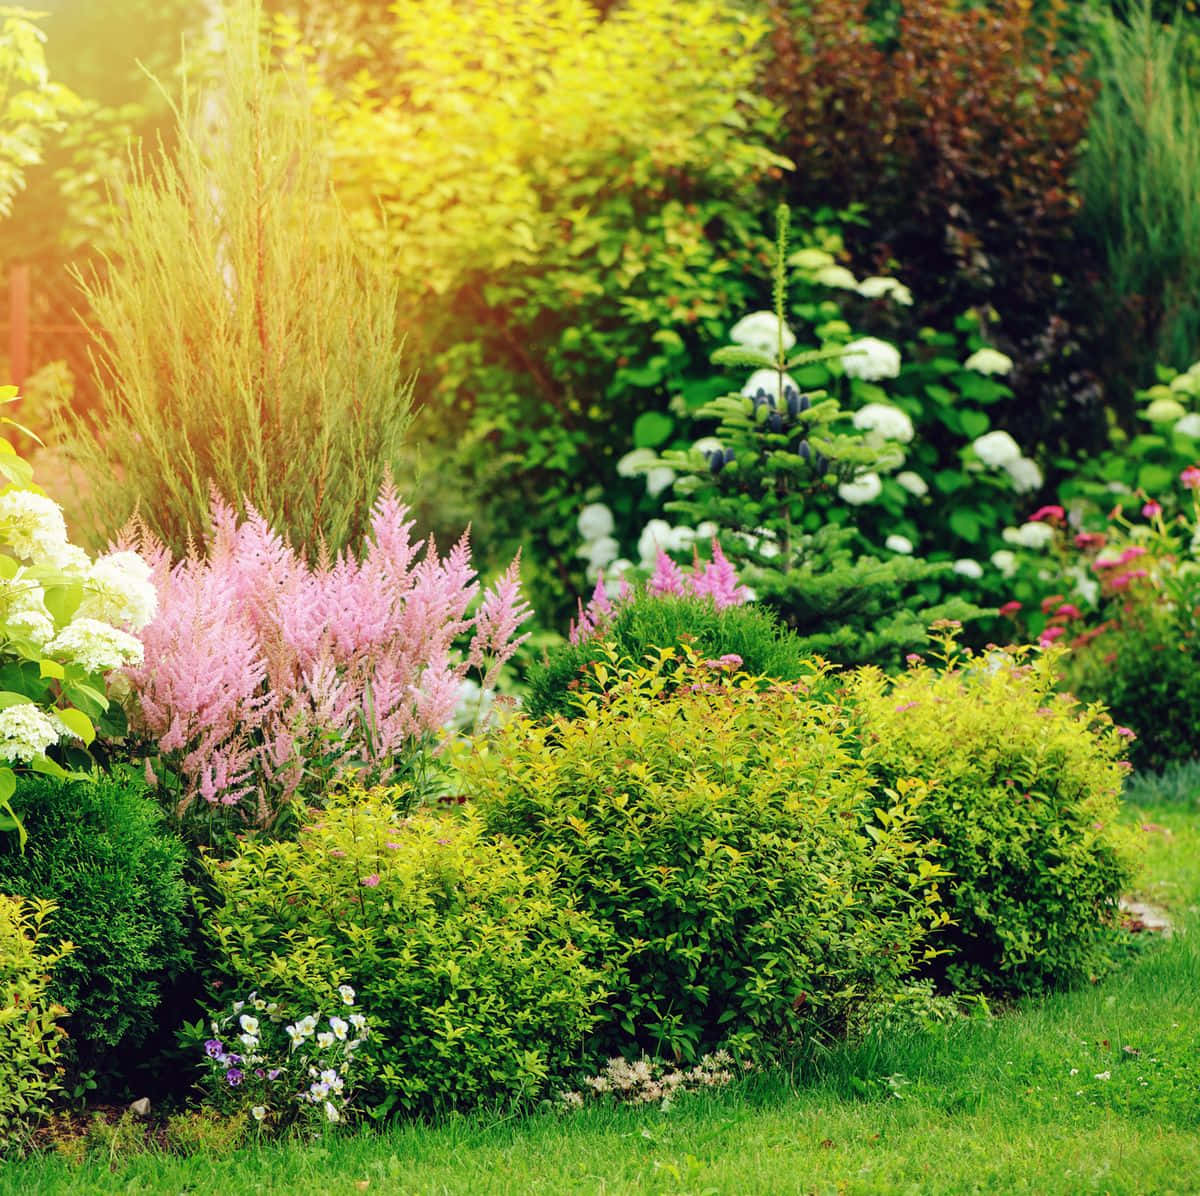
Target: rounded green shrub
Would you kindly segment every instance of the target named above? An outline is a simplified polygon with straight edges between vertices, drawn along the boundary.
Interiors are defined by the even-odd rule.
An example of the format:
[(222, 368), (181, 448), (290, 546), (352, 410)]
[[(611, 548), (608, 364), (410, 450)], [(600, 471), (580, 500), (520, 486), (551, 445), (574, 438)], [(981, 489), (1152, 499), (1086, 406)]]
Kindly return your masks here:
[(209, 865), (216, 899), (204, 922), (223, 978), (222, 1001), (232, 991), (270, 993), (283, 1009), (305, 1011), (337, 1002), (337, 985), (350, 984), (372, 1031), (361, 1051), (368, 1102), (383, 1110), (432, 1113), (541, 1096), (549, 1081), (576, 1066), (604, 990), (600, 973), (585, 960), (604, 957), (603, 933), (593, 920), (570, 907), (552, 874), (531, 868), (511, 843), (486, 839), (475, 814), (423, 813), (403, 818), (387, 790), (330, 794), (328, 805), (294, 842), (248, 841), (233, 859)]
[(719, 608), (708, 598), (649, 595), (642, 592), (615, 605), (612, 621), (603, 628), (603, 637), (559, 646), (531, 669), (523, 708), (532, 718), (579, 714), (577, 695), (581, 689), (597, 688), (594, 665), (605, 658), (610, 644), (619, 657), (640, 663), (652, 649), (687, 646), (706, 659), (737, 654), (746, 673), (788, 681), (813, 678), (812, 657), (794, 633), (780, 625), (774, 613), (753, 603)]
[(889, 679), (875, 669), (861, 669), (846, 683), (857, 712), (864, 762), (881, 786), (893, 787), (918, 779), (928, 789), (915, 814), (931, 860), (949, 872), (944, 894), (952, 925), (938, 938), (946, 952), (933, 962), (934, 973), (954, 987), (1017, 993), (1036, 992), (1093, 975), (1104, 966), (1107, 944), (1116, 927), (1118, 899), (1131, 878), (1130, 837), (1117, 825), (1124, 741), (1104, 711), (1056, 692), (1055, 651), (1028, 656), (1022, 649), (994, 650), (984, 657), (961, 654), (948, 642), (939, 668), (920, 661), (899, 677)]
[(484, 750), (461, 764), (466, 786), (490, 831), (514, 839), (533, 860), (556, 870), (580, 903), (615, 935), (611, 987), (598, 1037), (604, 1049), (617, 1052), (636, 1046), (652, 1054), (693, 1060), (722, 1042), (747, 1052), (783, 1046), (816, 1029), (840, 1029), (861, 1003), (888, 998), (920, 956), (937, 901), (937, 870), (926, 864), (910, 827), (917, 791), (902, 783), (890, 795), (871, 791), (871, 777), (855, 758), (837, 705), (808, 696), (826, 683), (822, 665), (793, 685), (728, 674), (697, 658), (664, 649), (645, 665), (601, 664), (603, 692), (582, 694), (579, 718), (542, 724), (521, 716), (496, 731)]
[(30, 836), (23, 854), (12, 836), (0, 837), (0, 890), (56, 903), (45, 924), (48, 934), (72, 941), (75, 949), (56, 967), (50, 994), (70, 1011), (68, 1027), (79, 1065), (102, 1068), (114, 1061), (115, 1052), (143, 1043), (157, 1027), (161, 1001), (169, 985), (190, 966), (191, 895), (182, 873), (187, 849), (167, 827), (162, 810), (132, 773), (73, 783), (46, 778), (22, 777), (14, 802)]
[(49, 973), (69, 952), (69, 943), (53, 948), (45, 941), (44, 924), (53, 911), (53, 904), (0, 895), (0, 1152), (44, 1113), (57, 1086), (58, 1063), (65, 1034), (58, 1022), (66, 1011), (54, 1002), (49, 993)]

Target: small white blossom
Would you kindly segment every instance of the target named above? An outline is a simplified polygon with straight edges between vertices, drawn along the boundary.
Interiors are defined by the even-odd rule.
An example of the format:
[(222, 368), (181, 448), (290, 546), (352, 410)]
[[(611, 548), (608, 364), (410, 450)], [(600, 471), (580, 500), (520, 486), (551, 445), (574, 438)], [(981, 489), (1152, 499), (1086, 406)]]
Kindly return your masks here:
[(141, 664), (143, 659), (143, 647), (138, 639), (126, 632), (94, 619), (80, 618), (72, 621), (47, 644), (45, 650), (49, 655), (74, 661), (91, 673), (104, 673), (119, 667)]
[(259, 1032), (260, 1024), (257, 1018), (248, 1014), (242, 1014), (239, 1019), (239, 1024), (244, 1032), (251, 1035), (257, 1035)]
[(67, 541), (66, 525), (60, 507), (48, 497), (28, 490), (12, 489), (0, 495), (0, 542), (8, 543), (16, 556), (32, 559), (42, 558), (49, 553), (60, 550)]
[(781, 376), (777, 370), (767, 369), (761, 369), (752, 373), (740, 392), (743, 396), (753, 398), (761, 391), (777, 399), (781, 398), (784, 388), (789, 387), (799, 390), (791, 376), (785, 374)]
[(673, 483), (676, 477), (674, 470), (666, 466), (658, 466), (646, 471), (646, 483), (647, 493), (652, 497), (656, 496)]
[(590, 542), (585, 542), (577, 551), (577, 555), (586, 559), (590, 567), (597, 570), (603, 568), (620, 555), (620, 546), (617, 540), (609, 535)]
[(852, 272), (843, 266), (834, 264), (821, 267), (814, 275), (814, 282), (831, 288), (857, 291), (859, 285)]
[(1015, 553), (1007, 549), (1000, 549), (993, 552), (990, 557), (991, 564), (999, 570), (1003, 576), (1010, 577), (1015, 573), (1017, 564)]
[(88, 555), (81, 547), (65, 542), (47, 545), (40, 559), (40, 563), (48, 565), (65, 578), (79, 580), (85, 579), (92, 567), (92, 562)]
[(862, 280), (858, 287), (859, 294), (867, 298), (874, 299), (890, 296), (893, 301), (903, 306), (912, 306), (913, 298), (911, 292), (906, 286), (894, 278), (878, 276), (873, 276)]
[(324, 1104), (325, 1111), (328, 1121), (332, 1123), (340, 1121), (340, 1116), (335, 1106), (327, 1100)]
[(838, 493), (842, 500), (853, 505), (864, 505), (877, 499), (882, 491), (882, 483), (877, 473), (869, 472), (861, 475), (852, 481), (843, 483), (838, 486)]
[(911, 442), (915, 434), (914, 426), (909, 416), (897, 407), (883, 403), (869, 403), (853, 414), (853, 423), (856, 428), (875, 434), (867, 440), (881, 444), (884, 440), (905, 443)]
[(653, 565), (659, 548), (666, 550), (671, 538), (673, 528), (664, 520), (660, 519), (651, 519), (645, 526), (638, 540), (638, 549), (639, 557), (643, 565)]
[(356, 995), (355, 990), (349, 984), (343, 984), (338, 987), (338, 993), (344, 1004), (351, 1007), (354, 1004)]
[(834, 265), (836, 260), (829, 252), (813, 247), (798, 250), (789, 256), (788, 263), (802, 270), (809, 271), (818, 271)]
[(366, 1018), (360, 1013), (351, 1014), (348, 1020), (355, 1029), (361, 1031), (366, 1025)]
[(1045, 479), (1040, 468), (1034, 461), (1020, 456), (1017, 460), (1009, 462), (1004, 467), (1010, 478), (1017, 493), (1031, 493), (1041, 488)]
[(1010, 373), (1013, 367), (1013, 362), (1007, 355), (991, 347), (983, 347), (971, 354), (963, 364), (965, 369), (986, 375), (1002, 375)]
[(319, 1048), (324, 1049), (331, 1047), (334, 1041), (334, 1034), (327, 1032), (321, 1032), (316, 1035)]
[(721, 441), (716, 436), (708, 436), (695, 441), (692, 446), (692, 449), (706, 456), (714, 452), (721, 451), (724, 447)]
[(267, 1111), (265, 1106), (256, 1106), (251, 1109), (251, 1114), (254, 1120), (261, 1122), (266, 1116)]
[(652, 467), (657, 459), (657, 455), (651, 448), (636, 448), (627, 453), (618, 460), (616, 470), (619, 476), (626, 477), (633, 477)]
[(76, 614), (76, 618), (89, 618), (138, 631), (148, 625), (157, 611), (158, 600), (156, 588), (150, 578), (150, 567), (134, 552), (118, 552), (99, 558), (90, 569), (84, 581), (84, 593)]
[(895, 479), (898, 484), (909, 493), (917, 497), (925, 497), (929, 491), (929, 487), (921, 476), (912, 471), (904, 471), (897, 474)]
[(346, 1039), (349, 1026), (346, 1021), (338, 1017), (334, 1016), (329, 1019), (329, 1025), (335, 1036), (340, 1042)]
[(995, 430), (980, 436), (974, 441), (972, 446), (979, 459), (986, 465), (993, 468), (1003, 468), (1021, 458), (1021, 451), (1017, 443), (1007, 431)]
[(758, 311), (744, 317), (735, 324), (728, 335), (734, 344), (769, 355), (777, 353), (781, 344), (785, 353), (796, 344), (796, 338), (786, 324), (782, 324), (773, 311)]
[(48, 747), (59, 741), (62, 727), (54, 722), (38, 707), (31, 703), (22, 703), (0, 709), (0, 760), (15, 762), (27, 762), (44, 755)]
[(1152, 423), (1174, 423), (1185, 416), (1187, 410), (1174, 398), (1161, 397), (1151, 402), (1144, 413), (1146, 419)]
[(980, 579), (983, 575), (983, 569), (979, 562), (970, 558), (960, 558), (955, 561), (953, 565), (953, 571), (960, 575), (975, 579)]
[(255, 1034), (249, 1033), (239, 1034), (239, 1039), (243, 1045), (248, 1050), (254, 1050), (259, 1044), (259, 1039)]
[(1200, 439), (1200, 414), (1193, 412), (1186, 414), (1175, 423), (1173, 429), (1175, 433), (1185, 435), (1193, 439)]
[(871, 381), (897, 377), (900, 373), (901, 363), (900, 353), (893, 345), (873, 337), (864, 337), (851, 342), (844, 347), (842, 360), (844, 371), (847, 377)]
[(1095, 1073), (1093, 1077), (1097, 1080), (1106, 1081), (1111, 1078), (1111, 1071), (1106, 1070), (1100, 1073)]
[(586, 544), (611, 536), (616, 525), (611, 511), (604, 503), (595, 503), (585, 506), (580, 512), (577, 523), (579, 534)]
[(902, 555), (911, 555), (914, 549), (914, 545), (910, 539), (902, 535), (894, 533), (888, 536), (885, 541), (885, 547), (892, 552)]
[(1025, 522), (1016, 531), (1015, 542), (1024, 547), (1036, 550), (1044, 549), (1053, 541), (1054, 535), (1053, 529), (1048, 523), (1040, 522)]

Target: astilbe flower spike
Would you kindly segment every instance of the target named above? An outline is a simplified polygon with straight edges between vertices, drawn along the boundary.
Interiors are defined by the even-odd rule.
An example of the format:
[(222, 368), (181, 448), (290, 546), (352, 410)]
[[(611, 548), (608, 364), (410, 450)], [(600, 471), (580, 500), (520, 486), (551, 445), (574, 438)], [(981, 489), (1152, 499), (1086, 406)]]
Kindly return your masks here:
[[(239, 805), (260, 820), (269, 818), (297, 790), (311, 761), (318, 760), (334, 775), (366, 767), (374, 780), (387, 779), (401, 754), (436, 735), (453, 714), (460, 685), (470, 669), (481, 671), (485, 688), (524, 639), (515, 633), (530, 611), (520, 592), (517, 560), (481, 598), (466, 533), (444, 558), (431, 539), (423, 548), (412, 541), (409, 513), (388, 483), (372, 509), (371, 534), (362, 554), (307, 564), (253, 509), (240, 522), (232, 508), (214, 497), (208, 543), (177, 562), (142, 528), (133, 527), (122, 543), (138, 549), (149, 564), (160, 594), (159, 614), (143, 632), (144, 664), (126, 671), (137, 693), (134, 728), (154, 741), (161, 756), (182, 780), (181, 811), (199, 799), (210, 805)], [(456, 646), (469, 635), (465, 656)]]

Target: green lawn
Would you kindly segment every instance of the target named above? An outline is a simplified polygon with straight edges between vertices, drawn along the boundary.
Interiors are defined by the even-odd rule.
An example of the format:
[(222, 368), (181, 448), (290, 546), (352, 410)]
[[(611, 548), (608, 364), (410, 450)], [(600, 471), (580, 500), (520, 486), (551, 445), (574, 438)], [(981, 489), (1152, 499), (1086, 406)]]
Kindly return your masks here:
[(1199, 1193), (1200, 1180), (1200, 940), (1200, 809), (1191, 792), (1163, 803), (1148, 785), (1132, 786), (1129, 818), (1146, 829), (1147, 856), (1139, 894), (1168, 908), (1182, 933), (1139, 954), (1123, 969), (1097, 986), (1025, 1005), (996, 1018), (836, 1052), (802, 1083), (781, 1074), (755, 1077), (733, 1089), (683, 1100), (670, 1111), (591, 1108), (571, 1115), (545, 1114), (517, 1120), (469, 1120), (326, 1141), (323, 1145), (247, 1150), (228, 1161), (141, 1155), (109, 1167), (97, 1161), (77, 1169), (56, 1158), (37, 1159), (0, 1168), (0, 1193), (48, 1195), (59, 1193), (355, 1193), (726, 1193)]

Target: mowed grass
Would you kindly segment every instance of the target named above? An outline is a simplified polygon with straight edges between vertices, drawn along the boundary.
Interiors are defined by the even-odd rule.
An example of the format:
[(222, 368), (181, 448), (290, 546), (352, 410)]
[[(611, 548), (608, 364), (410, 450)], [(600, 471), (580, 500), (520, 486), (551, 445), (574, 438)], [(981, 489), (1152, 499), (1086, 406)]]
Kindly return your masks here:
[(1170, 941), (1151, 943), (1100, 984), (1016, 1007), (996, 1016), (837, 1049), (813, 1061), (802, 1074), (755, 1075), (730, 1089), (682, 1100), (672, 1109), (589, 1108), (573, 1114), (543, 1113), (518, 1119), (477, 1118), (241, 1152), (231, 1159), (177, 1158), (155, 1153), (76, 1167), (56, 1158), (38, 1158), (0, 1168), (0, 1193), (297, 1193), (622, 1193), (1198, 1193), (1200, 1188), (1200, 820), (1195, 785), (1132, 785), (1127, 816), (1147, 842), (1139, 895), (1167, 908), (1179, 930)]

